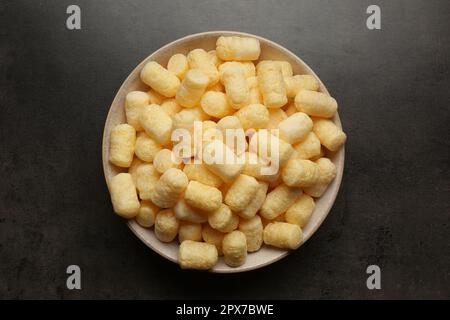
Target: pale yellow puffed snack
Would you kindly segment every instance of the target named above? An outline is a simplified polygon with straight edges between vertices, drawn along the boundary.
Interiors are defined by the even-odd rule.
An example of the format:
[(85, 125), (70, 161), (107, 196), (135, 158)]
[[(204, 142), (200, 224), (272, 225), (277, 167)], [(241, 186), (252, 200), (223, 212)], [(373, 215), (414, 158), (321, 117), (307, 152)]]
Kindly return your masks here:
[(264, 228), (270, 223), (279, 222), (286, 222), (285, 217), (285, 213), (284, 213), (282, 214), (281, 214), (275, 218), (271, 220), (269, 220), (261, 216), (261, 220)]
[(223, 61), (217, 56), (216, 51), (217, 50), (211, 50), (209, 51), (208, 52), (209, 57), (210, 55), (211, 60), (216, 67), (220, 67), (218, 66), (221, 65)]
[(237, 117), (233, 115), (232, 116), (228, 116), (224, 117), (217, 122), (217, 129), (218, 129), (222, 132), (225, 137), (226, 133), (226, 129), (243, 129), (243, 127), (238, 117)]
[(317, 183), (320, 177), (320, 173), (319, 168), (317, 164), (309, 160), (301, 159), (291, 159), (283, 169), (281, 176), (284, 182), (287, 186), (294, 187), (308, 187), (313, 185)]
[(208, 119), (209, 117), (200, 107), (193, 108), (184, 108), (173, 116), (173, 128), (176, 129), (182, 128), (186, 129), (190, 132), (193, 132), (194, 126), (195, 121), (203, 121)]
[(292, 77), (293, 75), (293, 70), (291, 65), (289, 62), (280, 60), (263, 60), (261, 65), (266, 64), (273, 64), (278, 66), (279, 67), (283, 77), (285, 78)]
[(320, 152), (318, 155), (311, 158), (310, 159), (311, 161), (315, 161), (325, 156), (326, 154), (326, 148), (322, 146), (321, 145)]
[(229, 206), (231, 210), (236, 211), (240, 211), (244, 210), (256, 194), (259, 188), (258, 181), (254, 177), (242, 174), (231, 184), (226, 195), (224, 202)]
[(234, 110), (229, 103), (227, 97), (223, 92), (213, 91), (208, 91), (201, 97), (200, 105), (204, 112), (213, 117), (218, 118), (222, 118), (234, 112)]
[(236, 65), (231, 67), (225, 68), (221, 76), (222, 83), (224, 84), (226, 93), (232, 107), (236, 109), (239, 109), (243, 107), (248, 103), (250, 90), (246, 79), (245, 72), (244, 68), (240, 65)]
[(211, 120), (205, 120), (207, 121), (203, 121), (202, 126), (202, 138), (206, 131), (207, 131), (211, 129), (216, 129), (217, 127), (217, 123), (215, 121)]
[(188, 60), (186, 56), (182, 54), (174, 54), (169, 60), (167, 66), (168, 71), (172, 72), (174, 74), (181, 80), (183, 79), (185, 75), (189, 68), (189, 65)]
[(329, 184), (336, 176), (337, 171), (336, 167), (330, 159), (326, 158), (321, 158), (315, 161), (318, 166), (320, 174), (317, 183), (311, 186), (304, 189), (305, 193), (317, 198), (323, 195)]
[(282, 72), (282, 74), (284, 78), (288, 77), (292, 77), (293, 75), (293, 71), (292, 67), (290, 63), (286, 61), (273, 61), (279, 65)]
[(321, 153), (321, 146), (320, 141), (317, 137), (313, 132), (309, 132), (305, 139), (293, 146), (295, 151), (295, 155), (293, 157), (301, 159), (310, 159), (319, 156)]
[(306, 225), (310, 218), (313, 212), (315, 207), (315, 203), (312, 197), (304, 193), (300, 196), (292, 206), (287, 210), (285, 214), (285, 218), (286, 222), (298, 225), (301, 229)]
[(129, 219), (134, 217), (138, 214), (140, 206), (136, 191), (136, 188), (133, 182), (131, 175), (127, 173), (119, 173), (110, 180), (109, 184), (109, 188), (112, 202), (114, 210), (118, 215), (124, 218)]
[(283, 106), (288, 102), (287, 98), (284, 80), (280, 65), (271, 61), (261, 61), (257, 66), (257, 73), (259, 90), (261, 91), (264, 103), (267, 108), (279, 108)]
[(256, 76), (257, 75), (254, 75), (247, 78), (247, 83), (250, 89), (254, 88), (258, 88), (258, 80)]
[(160, 208), (156, 206), (152, 203), (150, 201), (146, 201), (142, 200), (141, 203), (140, 208), (138, 214), (135, 218), (137, 223), (141, 226), (147, 228), (149, 228), (153, 226), (156, 218), (157, 213), (160, 211)]
[(173, 156), (172, 150), (166, 149), (161, 149), (155, 156), (153, 162), (153, 164), (158, 172), (162, 174), (166, 171), (171, 168), (175, 168), (179, 169), (181, 166), (181, 159), (177, 159), (174, 154)]
[(249, 87), (249, 98), (247, 102), (249, 104), (262, 104), (263, 100), (261, 93), (258, 86), (258, 81), (256, 76), (251, 77), (247, 78), (247, 82)]
[(254, 252), (259, 250), (263, 242), (263, 227), (262, 222), (260, 216), (257, 215), (252, 218), (248, 219), (241, 219), (239, 225), (239, 231), (243, 232), (246, 237), (247, 245), (247, 252)]
[[(267, 129), (277, 129), (279, 124), (280, 123), (288, 117), (288, 115), (281, 109), (269, 109), (269, 121), (267, 127)], [(296, 108), (295, 111), (296, 112), (297, 112)]]
[(297, 112), (290, 116), (286, 119), (280, 122), (279, 127), (280, 133), (280, 138), (289, 143), (292, 144), (298, 143), (304, 139), (312, 129), (313, 125), (313, 122), (310, 117), (306, 114), (301, 112)]
[(334, 124), (331, 120), (325, 119), (314, 119), (313, 131), (319, 139), (322, 145), (324, 145), (328, 150), (332, 151), (336, 151), (345, 143), (346, 139), (346, 134)]
[(135, 128), (128, 124), (119, 124), (112, 129), (110, 135), (110, 150), (109, 161), (115, 165), (121, 167), (130, 167), (133, 160), (136, 138), (136, 133)]
[[(276, 180), (269, 182), (269, 189), (273, 190), (274, 189), (278, 186), (282, 184), (283, 182), (282, 178), (281, 177), (281, 173), (278, 174), (280, 175), (278, 175)], [(280, 170), (281, 172), (281, 169)]]
[(270, 170), (270, 165), (269, 161), (264, 159), (260, 157), (255, 153), (251, 152), (245, 152), (246, 161), (244, 169), (242, 173), (253, 177), (261, 181), (272, 182), (278, 179), (279, 175), (279, 170)]
[(248, 146), (247, 140), (245, 138), (245, 132), (242, 126), (241, 122), (238, 117), (234, 116), (226, 116), (218, 121), (216, 129), (220, 131), (222, 134), (221, 140), (218, 136), (216, 139), (220, 139), (221, 141), (225, 141), (227, 146), (232, 149), (234, 153), (239, 156), (243, 154), (247, 150)]
[(156, 141), (151, 138), (144, 132), (139, 132), (137, 136), (135, 147), (135, 153), (137, 157), (143, 161), (150, 162), (152, 162), (155, 156), (162, 148)]
[(293, 147), (288, 143), (279, 138), (272, 134), (266, 129), (261, 129), (250, 138), (249, 152), (257, 153), (261, 158), (274, 162), (278, 157), (279, 166), (282, 167), (285, 165), (292, 155), (294, 151)]
[(258, 182), (259, 186), (258, 190), (252, 199), (244, 210), (237, 212), (236, 213), (241, 217), (245, 219), (249, 219), (253, 218), (260, 209), (265, 201), (268, 188), (268, 183), (264, 182)]
[(247, 242), (245, 234), (240, 231), (236, 230), (232, 232), (225, 235), (222, 243), (222, 248), (224, 256), (225, 263), (232, 267), (236, 267), (240, 266), (245, 263), (247, 255)]
[(155, 234), (158, 240), (165, 242), (170, 242), (174, 240), (178, 233), (180, 223), (176, 217), (172, 209), (166, 209), (158, 212), (155, 221)]
[(263, 238), (265, 244), (273, 246), (278, 248), (285, 249), (297, 249), (301, 245), (302, 241), (302, 232), (301, 228), (297, 225), (283, 222), (275, 222), (273, 223), (269, 223), (264, 229)]
[(254, 38), (233, 36), (220, 36), (216, 42), (216, 53), (219, 58), (226, 61), (236, 60), (237, 61), (243, 61), (258, 60), (260, 53), (260, 44), (258, 40)]
[(219, 189), (206, 185), (197, 181), (190, 181), (185, 191), (184, 198), (187, 204), (193, 207), (197, 208), (201, 210), (210, 212), (218, 209), (222, 202), (222, 194)]
[(234, 114), (240, 121), (244, 130), (251, 129), (256, 129), (265, 128), (269, 122), (270, 118), (269, 117), (269, 112), (265, 106), (261, 104), (251, 104), (244, 107), (239, 110)]
[(215, 85), (208, 87), (208, 90), (211, 91), (221, 92), (225, 92), (225, 88), (221, 82), (216, 83)]
[(203, 146), (216, 139), (223, 140), (223, 136), (222, 132), (218, 129), (217, 128), (217, 123), (213, 121), (209, 120), (205, 121), (203, 121), (202, 126), (202, 146), (198, 145), (197, 151), (197, 155), (200, 156), (202, 149)]
[(156, 91), (164, 96), (169, 97), (174, 97), (180, 85), (180, 81), (177, 76), (170, 72), (159, 64), (157, 62), (151, 61), (146, 64), (140, 73), (140, 77), (143, 82), (148, 85)]
[(208, 243), (186, 240), (180, 244), (178, 256), (178, 260), (181, 268), (186, 269), (207, 270), (212, 268), (217, 262), (218, 258), (218, 253), (216, 247), (213, 245)]
[(174, 98), (170, 98), (172, 99), (166, 99), (161, 103), (161, 107), (170, 117), (174, 117), (174, 115), (181, 111), (182, 107), (178, 104)]
[(296, 200), (302, 193), (302, 190), (299, 188), (292, 188), (282, 183), (269, 193), (268, 193), (260, 211), (260, 215), (268, 220), (272, 220), (286, 211)]
[(139, 193), (140, 199), (145, 200), (149, 200), (158, 180), (160, 176), (153, 165), (149, 163), (142, 163), (136, 170), (136, 187)]
[(178, 238), (180, 243), (181, 243), (186, 240), (198, 241), (202, 241), (202, 226), (200, 223), (182, 222), (181, 221), (178, 233)]
[(154, 140), (161, 145), (164, 145), (170, 142), (172, 127), (173, 122), (171, 118), (160, 106), (155, 104), (150, 104), (152, 105), (145, 106), (141, 112), (140, 121), (146, 133)]
[(146, 92), (138, 91), (131, 91), (126, 95), (125, 100), (125, 111), (126, 115), (127, 123), (134, 127), (136, 131), (143, 130), (139, 120), (140, 114), (142, 110), (145, 106), (149, 104), (149, 97)]
[(207, 223), (203, 225), (202, 230), (202, 237), (205, 242), (213, 245), (216, 246), (219, 255), (223, 255), (222, 248), (222, 244), (223, 238), (225, 234), (213, 228)]
[(209, 80), (208, 86), (212, 86), (216, 84), (219, 80), (219, 73), (215, 65), (210, 56), (205, 50), (201, 49), (195, 49), (190, 51), (187, 57), (190, 69), (196, 69), (200, 70), (205, 74), (206, 74)]
[[(203, 159), (204, 163), (209, 170), (221, 178), (225, 183), (231, 183), (242, 171), (244, 167), (245, 163), (245, 158), (240, 161), (234, 152), (220, 140), (214, 140), (209, 143), (203, 146)], [(222, 152), (223, 157), (219, 157), (222, 159), (217, 159), (217, 151)], [(225, 161), (228, 159), (234, 159), (234, 161)]]
[(295, 96), (295, 104), (298, 110), (312, 116), (316, 116), (326, 118), (330, 118), (334, 116), (337, 110), (337, 104), (336, 100), (325, 93), (307, 90), (302, 90)]
[(188, 184), (188, 179), (184, 173), (180, 169), (171, 168), (166, 171), (160, 178), (156, 184), (155, 188), (151, 194), (150, 200), (156, 205), (162, 208), (169, 208), (174, 206), (186, 188)]
[(298, 111), (295, 105), (295, 101), (290, 101), (288, 104), (283, 107), (284, 110), (286, 115), (289, 116), (293, 115), (293, 114), (298, 112)]
[(184, 199), (180, 199), (177, 203), (173, 209), (175, 213), (177, 218), (180, 220), (187, 221), (195, 223), (202, 223), (208, 221), (208, 213), (198, 209), (192, 207), (187, 204), (186, 203)]
[(137, 173), (136, 173), (139, 166), (145, 162), (142, 161), (138, 158), (134, 158), (128, 170), (128, 172), (131, 176), (134, 184), (136, 187), (137, 183)]
[(202, 128), (201, 137), (203, 142), (209, 142), (213, 140), (219, 138), (219, 140), (221, 136), (217, 137), (218, 130), (217, 129), (217, 123), (212, 120), (207, 120), (202, 122)]
[(297, 75), (293, 76), (284, 78), (286, 88), (287, 96), (293, 98), (302, 90), (318, 91), (320, 86), (319, 83), (315, 77), (311, 75)]
[(230, 61), (228, 62), (222, 63), (218, 68), (221, 79), (222, 79), (223, 72), (228, 68), (234, 68), (236, 67), (243, 68), (245, 76), (249, 80), (250, 77), (255, 77), (256, 73), (255, 65), (251, 61), (245, 62)]
[(239, 217), (234, 213), (230, 209), (227, 205), (221, 204), (220, 208), (209, 214), (208, 221), (209, 225), (213, 228), (221, 232), (225, 233), (230, 232), (234, 230), (238, 227), (239, 221)]
[(203, 71), (196, 69), (190, 69), (186, 74), (176, 94), (176, 102), (182, 106), (188, 108), (192, 108), (197, 106), (200, 102), (201, 98), (204, 93), (209, 82), (209, 78)]
[(190, 180), (194, 180), (204, 184), (213, 187), (218, 188), (224, 183), (219, 177), (215, 175), (206, 168), (204, 164), (191, 164), (187, 163), (183, 169), (183, 171), (187, 176)]
[(165, 98), (166, 100), (166, 97), (162, 95), (155, 91), (155, 90), (152, 89), (148, 91), (147, 90), (147, 94), (149, 98), (149, 104), (155, 104), (160, 105)]

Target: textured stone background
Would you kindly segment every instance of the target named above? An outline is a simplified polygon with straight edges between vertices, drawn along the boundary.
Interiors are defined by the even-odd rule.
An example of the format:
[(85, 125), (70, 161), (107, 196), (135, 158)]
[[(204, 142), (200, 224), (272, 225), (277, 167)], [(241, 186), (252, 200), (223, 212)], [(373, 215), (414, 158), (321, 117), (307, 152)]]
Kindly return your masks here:
[[(382, 7), (382, 31), (370, 31), (365, 28), (366, 8), (373, 1), (202, 1), (196, 0), (160, 1), (2, 1), (0, 7), (0, 298), (370, 298), (450, 298), (449, 165), (450, 7), (448, 1), (375, 1)], [(220, 29), (243, 31), (258, 34), (280, 43), (299, 55), (314, 69), (340, 103), (340, 115), (349, 138), (343, 184), (329, 217), (310, 241), (286, 259), (257, 271), (234, 276), (181, 271), (178, 266), (159, 257), (133, 236), (121, 219), (113, 214), (101, 167), (101, 143), (103, 126), (110, 103), (121, 83), (138, 62), (165, 43), (191, 33)], [(65, 28), (66, 6), (75, 3), (82, 7), (82, 31), (69, 31)], [(82, 291), (65, 290), (65, 269), (72, 263), (82, 267)], [(370, 263), (382, 267), (382, 291), (367, 291), (365, 270)]]

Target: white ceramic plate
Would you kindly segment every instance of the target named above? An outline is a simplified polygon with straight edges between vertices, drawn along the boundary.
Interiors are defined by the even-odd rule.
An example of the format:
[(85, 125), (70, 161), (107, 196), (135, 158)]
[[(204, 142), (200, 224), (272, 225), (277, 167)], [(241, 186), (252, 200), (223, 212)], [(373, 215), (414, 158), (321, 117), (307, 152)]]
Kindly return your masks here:
[[(261, 53), (260, 60), (285, 60), (292, 64), (294, 74), (310, 74), (316, 77), (320, 84), (320, 91), (328, 93), (326, 87), (308, 65), (289, 50), (267, 39), (251, 34), (227, 31), (212, 31), (187, 36), (170, 43), (151, 54), (134, 69), (123, 83), (115, 97), (108, 114), (105, 125), (103, 135), (102, 158), (105, 177), (107, 182), (116, 174), (125, 170), (114, 166), (109, 161), (109, 143), (110, 131), (115, 125), (126, 122), (124, 107), (125, 97), (128, 92), (135, 90), (147, 91), (148, 87), (140, 81), (139, 74), (146, 62), (154, 60), (165, 66), (172, 55), (178, 53), (187, 54), (191, 49), (202, 48), (208, 51), (214, 49), (217, 38), (222, 35), (236, 35), (253, 37), (259, 39), (261, 46)], [(336, 198), (342, 178), (344, 163), (344, 146), (338, 152), (325, 155), (330, 158), (337, 167), (337, 175), (322, 197), (317, 200), (314, 212), (309, 222), (303, 229), (304, 241), (308, 240), (318, 228), (327, 216)], [(257, 252), (248, 254), (245, 264), (239, 267), (234, 268), (227, 266), (221, 257), (218, 263), (211, 271), (221, 273), (243, 272), (263, 267), (279, 260), (289, 254), (289, 251), (277, 249), (265, 245)], [(153, 229), (142, 228), (133, 220), (129, 220), (128, 225), (132, 232), (150, 248), (171, 261), (177, 263), (178, 243), (174, 241), (168, 244), (160, 242), (155, 236)], [(341, 128), (341, 123), (337, 113), (333, 120)]]

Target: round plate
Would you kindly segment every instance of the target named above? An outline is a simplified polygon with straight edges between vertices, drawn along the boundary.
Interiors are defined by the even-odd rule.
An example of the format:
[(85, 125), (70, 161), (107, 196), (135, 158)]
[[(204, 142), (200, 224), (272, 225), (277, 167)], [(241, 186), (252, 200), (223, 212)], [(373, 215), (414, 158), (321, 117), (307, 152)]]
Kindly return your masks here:
[[(136, 90), (148, 91), (148, 87), (140, 81), (139, 74), (146, 62), (156, 61), (165, 67), (169, 59), (173, 54), (180, 53), (187, 54), (191, 49), (202, 48), (207, 51), (215, 49), (215, 44), (218, 37), (222, 35), (228, 36), (233, 35), (245, 36), (257, 38), (260, 42), (261, 48), (260, 60), (284, 60), (290, 62), (293, 68), (294, 74), (311, 74), (320, 82), (320, 91), (328, 94), (326, 87), (308, 65), (289, 50), (269, 40), (252, 34), (228, 31), (212, 31), (187, 36), (172, 42), (166, 45), (153, 53), (144, 60), (134, 69), (121, 86), (110, 108), (106, 121), (103, 134), (102, 156), (104, 173), (107, 182), (116, 174), (125, 170), (112, 165), (109, 161), (109, 139), (111, 129), (118, 124), (126, 122), (124, 107), (126, 94), (131, 91)], [(318, 228), (327, 216), (335, 200), (342, 178), (344, 163), (344, 146), (338, 152), (325, 155), (330, 158), (337, 167), (337, 175), (321, 198), (316, 200), (315, 210), (309, 222), (303, 229), (304, 241), (308, 240)], [(226, 273), (243, 272), (263, 267), (279, 260), (287, 255), (289, 251), (279, 249), (263, 245), (261, 249), (254, 253), (249, 253), (244, 265), (234, 268), (227, 266), (221, 257), (211, 272)], [(147, 229), (138, 225), (133, 219), (127, 222), (133, 233), (149, 247), (167, 259), (177, 263), (178, 245), (176, 241), (169, 243), (160, 242), (155, 236), (153, 228)], [(341, 128), (341, 124), (338, 114), (332, 120)]]

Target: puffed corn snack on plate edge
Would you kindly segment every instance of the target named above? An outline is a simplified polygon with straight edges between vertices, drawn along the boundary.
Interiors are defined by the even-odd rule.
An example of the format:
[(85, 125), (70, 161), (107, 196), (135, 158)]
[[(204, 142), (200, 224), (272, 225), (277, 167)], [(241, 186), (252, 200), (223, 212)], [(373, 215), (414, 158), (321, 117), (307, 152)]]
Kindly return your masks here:
[[(127, 172), (127, 168), (119, 168), (109, 162), (110, 136), (111, 131), (117, 124), (126, 123), (125, 108), (125, 98), (128, 92), (136, 90), (141, 91), (148, 91), (149, 87), (140, 81), (140, 72), (146, 63), (150, 61), (155, 61), (165, 66), (172, 55), (179, 53), (185, 54), (196, 48), (201, 48), (207, 51), (215, 49), (217, 38), (221, 36), (233, 36), (252, 37), (260, 40), (261, 54), (259, 60), (285, 60), (291, 64), (294, 74), (308, 74), (313, 76), (319, 81), (320, 87), (319, 91), (329, 94), (328, 90), (319, 78), (307, 64), (293, 53), (277, 43), (253, 34), (230, 31), (211, 31), (186, 36), (167, 44), (150, 55), (140, 63), (130, 74), (122, 84), (115, 97), (108, 113), (104, 128), (102, 148), (102, 159), (105, 178), (107, 182), (114, 176), (121, 172)], [(335, 179), (331, 182), (326, 191), (320, 198), (315, 199), (315, 209), (307, 225), (302, 228), (303, 234), (303, 243), (307, 241), (315, 232), (326, 218), (334, 203), (342, 178), (344, 165), (345, 145), (336, 152), (327, 151), (326, 155), (335, 165), (337, 170)], [(259, 251), (248, 254), (246, 261), (243, 265), (234, 268), (225, 264), (223, 256), (219, 258), (218, 263), (208, 271), (219, 273), (233, 273), (249, 271), (269, 265), (285, 257), (292, 251), (280, 249), (263, 244)], [(154, 234), (154, 230), (141, 227), (135, 220), (131, 219), (127, 223), (132, 232), (149, 247), (162, 256), (173, 262), (178, 263), (179, 244), (176, 240), (169, 243), (160, 242)], [(343, 128), (337, 111), (332, 120), (339, 128)]]

